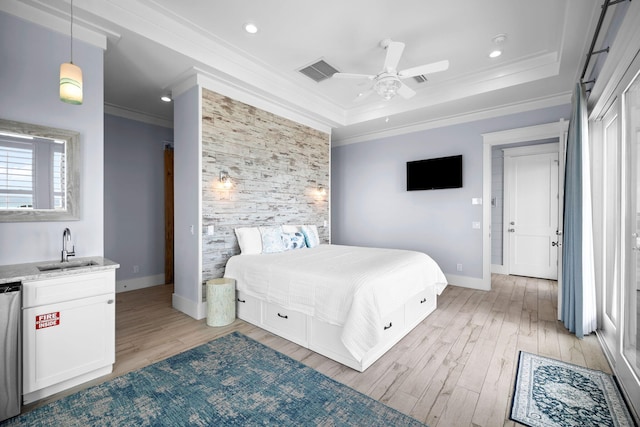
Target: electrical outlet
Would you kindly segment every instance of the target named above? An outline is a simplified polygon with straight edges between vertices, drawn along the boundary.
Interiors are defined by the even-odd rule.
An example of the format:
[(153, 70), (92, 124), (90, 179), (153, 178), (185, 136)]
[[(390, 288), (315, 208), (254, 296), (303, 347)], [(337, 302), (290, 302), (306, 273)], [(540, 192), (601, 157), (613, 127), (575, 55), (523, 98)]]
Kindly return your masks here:
[(139, 273), (139, 267), (138, 265), (134, 265), (133, 268), (133, 273)]
[(462, 263), (458, 263), (457, 266), (457, 271), (463, 271), (463, 267)]
[(214, 225), (208, 225), (207, 228), (207, 234), (209, 235), (213, 235), (214, 233)]

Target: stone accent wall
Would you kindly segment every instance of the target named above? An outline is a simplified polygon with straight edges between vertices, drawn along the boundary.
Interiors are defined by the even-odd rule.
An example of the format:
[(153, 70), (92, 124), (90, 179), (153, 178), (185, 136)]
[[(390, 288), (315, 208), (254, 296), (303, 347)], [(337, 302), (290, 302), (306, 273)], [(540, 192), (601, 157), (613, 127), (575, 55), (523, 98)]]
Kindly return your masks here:
[[(233, 228), (249, 226), (267, 226), (287, 224), (317, 224), (322, 243), (330, 243), (329, 227), (323, 227), (324, 221), (329, 221), (330, 135), (208, 90), (202, 89), (202, 184), (203, 198), (202, 211), (203, 281), (223, 276), (225, 264), (229, 257), (241, 253)], [(220, 171), (228, 171), (232, 181), (232, 187), (226, 190), (219, 181)], [(326, 188), (326, 194), (322, 195), (317, 192), (318, 184)], [(208, 235), (207, 231), (209, 225), (214, 225), (214, 235)]]

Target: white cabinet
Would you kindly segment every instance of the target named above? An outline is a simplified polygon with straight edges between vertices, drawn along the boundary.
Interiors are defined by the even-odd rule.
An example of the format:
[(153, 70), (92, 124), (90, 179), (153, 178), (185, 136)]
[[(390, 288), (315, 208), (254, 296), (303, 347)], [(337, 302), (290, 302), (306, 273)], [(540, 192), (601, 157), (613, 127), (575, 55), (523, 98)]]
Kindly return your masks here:
[(23, 402), (26, 404), (106, 374), (110, 373), (115, 359), (115, 270), (68, 275), (49, 279), (23, 282)]

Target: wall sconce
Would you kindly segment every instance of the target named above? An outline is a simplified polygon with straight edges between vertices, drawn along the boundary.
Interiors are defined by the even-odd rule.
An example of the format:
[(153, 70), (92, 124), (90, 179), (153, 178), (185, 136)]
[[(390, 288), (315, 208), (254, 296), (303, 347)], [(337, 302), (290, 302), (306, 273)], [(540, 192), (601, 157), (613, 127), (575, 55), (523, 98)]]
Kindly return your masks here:
[(222, 185), (225, 189), (230, 189), (232, 185), (232, 181), (227, 171), (222, 171), (221, 170), (219, 179)]
[(78, 105), (82, 104), (83, 100), (83, 81), (81, 68), (74, 64), (73, 63), (73, 1), (71, 1), (70, 38), (70, 62), (61, 64), (60, 69), (60, 83), (59, 81), (60, 100), (66, 103)]

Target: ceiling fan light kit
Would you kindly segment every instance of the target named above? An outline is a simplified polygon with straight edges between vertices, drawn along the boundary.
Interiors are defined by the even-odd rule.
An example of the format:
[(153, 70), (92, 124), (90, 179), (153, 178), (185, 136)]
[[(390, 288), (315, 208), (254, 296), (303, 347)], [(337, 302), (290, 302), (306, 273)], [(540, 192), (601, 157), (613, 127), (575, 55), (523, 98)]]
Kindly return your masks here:
[(377, 79), (373, 87), (377, 94), (386, 100), (390, 100), (395, 96), (402, 85), (400, 81), (397, 77), (390, 75), (386, 75), (388, 76), (383, 76)]
[(397, 66), (404, 50), (405, 44), (401, 42), (394, 42), (389, 39), (385, 39), (380, 42), (380, 46), (387, 51), (382, 71), (375, 75), (358, 74), (348, 73), (336, 73), (331, 77), (341, 79), (368, 79), (373, 80), (373, 85), (368, 91), (357, 96), (356, 100), (363, 100), (370, 92), (375, 92), (385, 100), (390, 100), (398, 94), (403, 98), (408, 99), (414, 96), (416, 92), (400, 80), (417, 76), (422, 76), (433, 73), (447, 70), (450, 63), (446, 60), (398, 71)]

